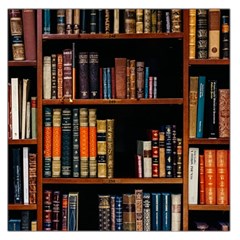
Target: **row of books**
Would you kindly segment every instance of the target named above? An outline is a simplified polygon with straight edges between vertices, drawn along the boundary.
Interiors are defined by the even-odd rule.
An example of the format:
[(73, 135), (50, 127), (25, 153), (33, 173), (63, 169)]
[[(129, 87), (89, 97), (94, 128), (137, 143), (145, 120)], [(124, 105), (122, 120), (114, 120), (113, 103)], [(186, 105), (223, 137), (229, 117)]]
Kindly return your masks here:
[(194, 221), (193, 224), (193, 230), (204, 231), (228, 231), (230, 230), (230, 226), (229, 221), (220, 220), (213, 223), (211, 221), (211, 223), (204, 221)]
[[(141, 33), (182, 32), (182, 11), (179, 9), (129, 9), (59, 9), (55, 10), (51, 9), (43, 9), (43, 33), (46, 34), (54, 33), (61, 34), (70, 34), (89, 33), (94, 34), (99, 33), (103, 33), (107, 34), (112, 33), (116, 34), (121, 33)], [(55, 26), (51, 23), (55, 21)]]
[(12, 59), (15, 60), (36, 60), (36, 10), (32, 9), (9, 9), (9, 20), (11, 39), (10, 37), (11, 41), (10, 43), (12, 48)]
[(37, 137), (37, 97), (33, 96), (30, 96), (30, 90), (31, 80), (27, 79), (11, 78), (11, 82), (8, 85), (8, 138), (11, 139), (31, 139), (29, 138), (36, 139)]
[(75, 43), (73, 43), (73, 49), (64, 49), (62, 53), (56, 54), (52, 54), (48, 56), (44, 56), (43, 65), (43, 99), (57, 99), (68, 98), (75, 99), (76, 96), (81, 99), (110, 99), (119, 98), (123, 99), (156, 98), (158, 97), (158, 77), (151, 74), (150, 67), (143, 61), (139, 61), (135, 59), (122, 58), (114, 57), (114, 66), (101, 67), (99, 63), (99, 52), (78, 52), (78, 62), (77, 67), (75, 61)]
[(181, 193), (159, 192), (145, 192), (141, 189), (136, 189), (134, 193), (124, 193), (121, 195), (114, 195), (108, 194), (104, 195), (98, 194), (99, 226), (99, 230), (102, 231), (173, 231), (180, 231), (181, 227)]
[(189, 59), (221, 59), (229, 59), (230, 55), (230, 51), (229, 36), (230, 38), (229, 15), (222, 10), (218, 9), (190, 9), (189, 12)]
[(205, 137), (212, 138), (218, 138), (230, 137), (230, 89), (219, 89), (218, 84), (218, 80), (212, 79), (206, 79), (206, 76), (190, 76), (189, 101), (189, 138), (201, 138)]
[(200, 149), (196, 147), (190, 147), (189, 150), (189, 204), (228, 205), (230, 202), (229, 197), (230, 199), (230, 154), (229, 150), (221, 149), (204, 149), (202, 154), (200, 153)]
[(78, 225), (79, 203), (79, 192), (75, 192), (63, 193), (59, 191), (51, 190), (44, 190), (43, 203), (43, 231), (56, 231), (60, 230), (65, 231), (78, 231)]
[(14, 203), (27, 204), (37, 204), (37, 157), (36, 153), (32, 153), (31, 149), (28, 147), (13, 147), (10, 152), (12, 160), (10, 170), (10, 175), (13, 180), (10, 186), (11, 191), (10, 192), (10, 202)]
[(114, 174), (114, 119), (97, 119), (97, 109), (79, 108), (58, 108), (44, 107), (44, 138), (44, 177), (75, 177), (112, 178)]
[(21, 216), (18, 218), (10, 218), (8, 221), (8, 231), (37, 231), (37, 220), (36, 222), (35, 217), (32, 213), (32, 211), (28, 210), (22, 210), (21, 212)]
[(136, 165), (136, 177), (140, 178), (155, 177), (182, 178), (182, 138), (177, 138), (176, 125), (161, 125), (159, 129), (152, 129), (148, 131), (149, 135), (147, 140), (137, 140), (137, 144)]

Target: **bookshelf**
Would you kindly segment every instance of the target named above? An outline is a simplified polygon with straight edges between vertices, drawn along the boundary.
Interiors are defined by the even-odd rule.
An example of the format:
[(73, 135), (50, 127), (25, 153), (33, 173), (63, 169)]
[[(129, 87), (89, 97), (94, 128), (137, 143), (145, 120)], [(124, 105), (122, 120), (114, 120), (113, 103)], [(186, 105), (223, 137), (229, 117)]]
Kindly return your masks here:
[[(37, 152), (37, 204), (8, 204), (8, 209), (13, 217), (15, 212), (30, 210), (35, 212), (38, 232), (44, 230), (45, 207), (44, 198), (47, 190), (58, 191), (62, 193), (79, 192), (79, 215), (81, 219), (78, 225), (78, 231), (98, 231), (98, 194), (120, 195), (129, 192), (133, 193), (137, 188), (149, 193), (162, 192), (181, 193), (181, 231), (192, 230), (192, 222), (199, 218), (204, 221), (210, 211), (219, 216), (224, 215), (224, 220), (229, 221), (230, 205), (211, 205), (189, 204), (188, 199), (189, 192), (188, 185), (189, 180), (188, 173), (188, 153), (190, 147), (198, 147), (202, 150), (216, 148), (230, 149), (230, 138), (189, 138), (189, 76), (204, 74), (211, 77), (217, 72), (216, 77), (225, 76), (227, 81), (222, 85), (229, 88), (229, 77), (230, 59), (189, 59), (189, 9), (182, 10), (182, 32), (140, 33), (136, 34), (116, 33), (102, 33), (56, 34), (57, 18), (56, 10), (51, 10), (52, 14), (51, 23), (52, 29), (50, 34), (43, 34), (44, 20), (44, 14), (42, 9), (36, 9), (37, 60), (8, 61), (9, 77), (11, 79), (12, 72), (16, 70), (20, 78), (22, 69), (30, 69), (30, 77), (34, 76), (36, 80), (33, 90), (37, 97), (37, 139), (30, 139), (8, 140), (9, 149), (16, 146), (31, 146)], [(102, 119), (114, 118), (115, 122), (114, 134), (115, 156), (114, 177), (109, 178), (87, 177), (44, 177), (44, 124), (45, 108), (56, 109), (93, 108), (97, 109), (97, 118)], [(119, 99), (115, 98), (105, 99), (80, 99), (77, 91), (76, 98), (44, 99), (43, 93), (44, 85), (44, 56), (61, 53), (65, 49), (71, 49), (74, 42), (76, 47), (76, 90), (79, 90), (78, 79), (77, 75), (79, 71), (78, 60), (78, 53), (82, 51), (99, 53), (99, 67), (113, 67), (115, 57), (127, 58), (142, 61), (150, 66), (151, 74), (158, 76), (158, 93), (156, 98), (149, 98)], [(178, 138), (182, 138), (182, 177), (164, 177), (138, 178), (135, 174), (135, 164), (134, 156), (137, 150), (137, 139), (147, 139), (147, 129), (159, 128), (163, 124), (176, 125)], [(91, 213), (87, 212), (90, 207), (92, 209)]]

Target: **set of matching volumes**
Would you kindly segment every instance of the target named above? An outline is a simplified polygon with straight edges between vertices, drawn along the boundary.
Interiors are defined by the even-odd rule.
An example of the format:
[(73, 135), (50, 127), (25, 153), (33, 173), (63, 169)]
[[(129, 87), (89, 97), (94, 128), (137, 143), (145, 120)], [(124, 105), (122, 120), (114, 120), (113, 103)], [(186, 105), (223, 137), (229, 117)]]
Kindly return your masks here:
[(155, 178), (159, 177), (176, 178), (182, 178), (182, 138), (177, 137), (176, 125), (161, 125), (159, 129), (152, 129), (148, 130), (148, 140), (137, 140), (137, 153), (135, 157), (136, 173), (136, 177), (141, 178), (147, 178), (151, 177)]
[(229, 195), (230, 197), (230, 168), (230, 154), (229, 150), (221, 149), (204, 149), (201, 155), (199, 148), (190, 147), (189, 150), (189, 204), (225, 205), (228, 205), (230, 202)]
[[(129, 34), (134, 33), (160, 33), (164, 32), (168, 33), (175, 32), (182, 32), (182, 11), (179, 9), (163, 10), (159, 9), (123, 9), (125, 10), (117, 9), (59, 9), (55, 10), (51, 9), (43, 9), (43, 34), (57, 33), (58, 34), (80, 34), (88, 33), (92, 34), (103, 33), (107, 34), (112, 33), (116, 34), (121, 33), (125, 33)], [(56, 26), (52, 26), (52, 20), (55, 19)], [(55, 33), (53, 29), (57, 29)]]
[(134, 193), (124, 193), (120, 195), (112, 195), (108, 194), (104, 195), (100, 194), (98, 195), (99, 225), (99, 230), (102, 231), (180, 231), (181, 227), (182, 196), (180, 193), (160, 192), (145, 192), (141, 189), (136, 189)]
[(75, 99), (76, 97), (80, 99), (121, 99), (158, 98), (158, 77), (151, 74), (150, 68), (144, 61), (140, 61), (133, 59), (115, 57), (114, 62), (114, 66), (103, 67), (99, 65), (99, 52), (78, 52), (77, 72), (76, 70), (75, 49), (75, 44), (74, 42), (71, 49), (64, 49), (62, 53), (56, 54), (52, 54), (49, 56), (44, 56), (43, 65), (43, 99)]
[(12, 203), (23, 204), (36, 204), (37, 200), (37, 157), (36, 153), (31, 152), (29, 147), (21, 147), (23, 148), (18, 147), (18, 148), (15, 147), (11, 149), (12, 166), (11, 169), (11, 173), (13, 181), (12, 181), (10, 198)]
[(54, 190), (44, 190), (44, 194), (43, 199), (44, 202), (43, 207), (43, 231), (78, 231), (78, 227), (79, 201), (79, 192), (74, 192), (64, 193), (60, 191)]
[(56, 108), (44, 107), (44, 114), (44, 177), (61, 177), (104, 178), (112, 178), (114, 175), (114, 119), (97, 119), (97, 109), (79, 108)]
[(34, 96), (30, 96), (30, 87), (31, 83), (30, 79), (11, 78), (11, 82), (8, 85), (8, 133), (9, 139), (31, 139), (29, 138), (36, 139), (37, 137), (37, 98)]
[(30, 9), (21, 9), (23, 10), (15, 9), (10, 9), (9, 13), (10, 32), (11, 36), (12, 56), (12, 60), (36, 60), (36, 10)]
[(190, 9), (189, 12), (189, 59), (229, 59), (230, 55), (229, 56), (230, 51), (229, 49), (230, 45), (229, 40), (230, 33), (229, 26), (229, 15), (224, 14), (223, 10), (217, 9)]
[(230, 89), (219, 89), (218, 84), (218, 80), (212, 79), (206, 79), (206, 76), (190, 76), (189, 101), (189, 138), (201, 138), (205, 137), (210, 138), (230, 138)]

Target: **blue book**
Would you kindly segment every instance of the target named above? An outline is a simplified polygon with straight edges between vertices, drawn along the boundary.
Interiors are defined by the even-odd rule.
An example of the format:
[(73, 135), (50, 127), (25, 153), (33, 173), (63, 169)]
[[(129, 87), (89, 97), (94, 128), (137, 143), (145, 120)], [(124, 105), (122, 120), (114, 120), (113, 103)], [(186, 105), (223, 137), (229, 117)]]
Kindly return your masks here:
[(104, 20), (104, 10), (103, 9), (99, 9), (98, 12), (98, 33), (104, 33), (104, 26), (103, 24)]
[(111, 87), (111, 69), (109, 66), (107, 69), (107, 98), (110, 99), (112, 98)]
[(203, 132), (204, 118), (204, 114), (205, 98), (206, 80), (206, 76), (199, 76), (198, 89), (198, 98), (197, 115), (197, 138), (202, 138), (203, 136)]
[(123, 201), (122, 196), (115, 196), (115, 230), (118, 231), (122, 231), (123, 229), (123, 216), (122, 201)]
[(161, 230), (162, 224), (162, 212), (161, 205), (162, 207), (161, 200), (161, 193), (152, 193), (152, 200), (151, 209), (152, 215), (151, 213), (152, 219), (152, 229), (153, 231), (157, 231)]
[(86, 20), (86, 10), (85, 9), (81, 9), (80, 12), (80, 22), (81, 26), (80, 29), (81, 33), (86, 33), (87, 32), (86, 27), (86, 23), (87, 25)]
[(68, 196), (69, 196), (68, 207), (68, 231), (78, 231), (78, 203), (79, 193), (77, 192), (70, 192)]
[(148, 97), (149, 89), (149, 67), (145, 67), (145, 77), (144, 82), (145, 80), (144, 85), (144, 98), (148, 98), (149, 96)]
[(8, 224), (8, 231), (20, 231), (21, 229), (21, 220), (19, 219), (9, 219)]
[(162, 192), (162, 230), (165, 231), (170, 231), (171, 229), (171, 194), (167, 192)]
[(107, 68), (103, 68), (103, 98), (106, 99), (107, 99), (108, 95), (108, 91), (106, 90), (108, 90), (107, 85)]
[(43, 20), (44, 18), (43, 23), (43, 34), (50, 34), (51, 30), (51, 26), (50, 15), (50, 9), (44, 9), (43, 12)]

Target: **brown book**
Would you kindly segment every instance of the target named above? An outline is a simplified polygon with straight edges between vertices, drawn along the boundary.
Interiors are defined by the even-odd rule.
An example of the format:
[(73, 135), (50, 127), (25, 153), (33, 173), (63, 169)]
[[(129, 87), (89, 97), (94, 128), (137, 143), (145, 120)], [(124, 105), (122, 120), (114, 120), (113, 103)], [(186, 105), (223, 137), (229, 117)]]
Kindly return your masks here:
[(205, 168), (204, 159), (204, 155), (199, 155), (199, 204), (205, 204)]
[(63, 97), (63, 57), (62, 53), (58, 54), (57, 55), (57, 98), (60, 99)]
[(144, 9), (144, 33), (151, 33), (151, 10), (149, 9)]
[(229, 173), (228, 164), (228, 154), (227, 150), (220, 150), (218, 149), (216, 154), (217, 158), (216, 160), (216, 164), (217, 170), (216, 168), (217, 184), (217, 204), (221, 205), (225, 205), (229, 204), (228, 193), (229, 189), (228, 188), (228, 177)]
[(66, 34), (72, 34), (73, 32), (72, 33), (72, 29), (73, 21), (72, 23), (73, 19), (72, 17), (73, 13), (73, 9), (66, 9)]
[(166, 177), (166, 164), (165, 147), (165, 129), (164, 125), (162, 125), (160, 126), (159, 135), (159, 177)]
[(181, 9), (172, 9), (171, 12), (171, 32), (180, 32), (182, 31), (181, 27), (182, 21)]
[(25, 56), (26, 60), (36, 60), (36, 15), (35, 17), (36, 10), (32, 9), (24, 9), (22, 10), (23, 28), (24, 44), (25, 52)]
[(64, 49), (63, 52), (63, 94), (64, 98), (71, 98), (73, 97), (72, 90), (72, 59), (73, 55), (72, 53), (72, 49)]
[(115, 71), (116, 89), (116, 98), (123, 99), (127, 98), (126, 97), (126, 65), (127, 59), (125, 58), (115, 58)]
[(60, 34), (65, 34), (65, 30), (66, 24), (65, 26), (66, 19), (65, 21), (66, 16), (65, 9), (57, 9), (57, 33)]
[(216, 150), (210, 149), (205, 149), (204, 151), (205, 169), (205, 203), (211, 205), (213, 205), (217, 203), (216, 198)]
[(61, 223), (62, 221), (62, 231), (67, 231), (68, 229), (68, 194), (63, 194), (62, 197), (62, 216), (61, 221), (62, 219)]
[(130, 60), (130, 99), (135, 99), (136, 97), (136, 60)]
[(134, 9), (125, 9), (125, 14), (124, 18), (125, 24), (125, 33), (130, 34), (132, 34), (136, 32), (136, 10)]
[[(103, 97), (103, 68), (101, 67), (99, 67), (99, 98), (102, 99)], [(115, 79), (115, 76), (114, 77)]]
[(196, 53), (196, 9), (190, 9), (189, 12), (189, 59), (195, 59)]
[(136, 231), (143, 231), (143, 190), (141, 189), (135, 189), (135, 213), (136, 217), (135, 215), (136, 223)]
[(137, 61), (136, 66), (136, 94), (138, 99), (140, 98), (144, 98), (144, 62)]
[(219, 137), (221, 138), (226, 137), (230, 137), (230, 89), (219, 89)]
[(35, 153), (29, 153), (29, 204), (36, 204), (37, 202), (37, 154)]
[(189, 138), (196, 138), (197, 120), (197, 116), (198, 90), (198, 76), (190, 76), (190, 83), (189, 100)]
[(208, 52), (208, 57), (210, 58), (219, 59), (220, 55), (220, 9), (209, 9), (208, 14), (208, 33), (209, 37)]
[(115, 72), (115, 68), (113, 67), (111, 67), (111, 87), (112, 99), (115, 99), (116, 97), (116, 87)]
[(136, 9), (136, 33), (143, 33), (143, 9)]
[(136, 223), (135, 218), (136, 220), (135, 211), (135, 194), (123, 194), (123, 231), (135, 231), (136, 229)]
[(114, 176), (114, 141), (114, 124), (115, 120), (113, 119), (107, 119), (106, 134), (106, 135), (107, 155), (106, 153), (107, 161), (107, 177), (109, 178), (113, 178)]

